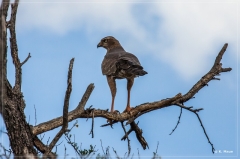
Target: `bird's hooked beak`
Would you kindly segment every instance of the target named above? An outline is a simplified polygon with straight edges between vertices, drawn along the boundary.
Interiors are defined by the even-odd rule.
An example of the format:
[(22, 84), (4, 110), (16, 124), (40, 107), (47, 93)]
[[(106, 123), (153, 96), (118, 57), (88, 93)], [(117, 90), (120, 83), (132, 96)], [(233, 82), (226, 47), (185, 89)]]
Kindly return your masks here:
[(97, 48), (102, 47), (102, 42), (100, 41), (97, 46)]

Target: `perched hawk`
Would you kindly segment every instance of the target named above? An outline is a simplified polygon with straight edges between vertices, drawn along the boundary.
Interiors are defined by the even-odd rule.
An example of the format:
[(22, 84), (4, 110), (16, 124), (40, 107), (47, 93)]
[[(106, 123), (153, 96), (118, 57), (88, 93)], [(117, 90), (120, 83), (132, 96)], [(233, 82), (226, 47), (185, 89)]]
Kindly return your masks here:
[(148, 73), (147, 72), (143, 70), (143, 68), (140, 63), (137, 57), (134, 55), (125, 51), (121, 45), (118, 40), (111, 36), (108, 36), (104, 38), (98, 43), (97, 48), (100, 47), (107, 49), (107, 52), (102, 62), (102, 75), (106, 75), (107, 79), (111, 92), (112, 97), (111, 112), (115, 111), (114, 110), (114, 101), (116, 93), (116, 84), (115, 79), (121, 79), (126, 78), (127, 80), (127, 89), (128, 93), (127, 104), (126, 108), (124, 112), (130, 112), (131, 109), (130, 104), (130, 94), (131, 88), (134, 82), (134, 78), (139, 76), (143, 76)]

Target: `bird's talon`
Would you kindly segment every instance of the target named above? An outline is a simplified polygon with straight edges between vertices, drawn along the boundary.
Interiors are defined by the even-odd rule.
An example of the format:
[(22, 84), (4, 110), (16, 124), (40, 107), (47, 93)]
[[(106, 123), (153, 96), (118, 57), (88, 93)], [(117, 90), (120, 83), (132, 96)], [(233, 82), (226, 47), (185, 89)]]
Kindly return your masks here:
[(130, 107), (130, 106), (126, 108), (123, 112), (123, 113), (128, 112), (126, 113), (132, 114), (130, 112), (133, 108), (134, 110), (134, 107)]

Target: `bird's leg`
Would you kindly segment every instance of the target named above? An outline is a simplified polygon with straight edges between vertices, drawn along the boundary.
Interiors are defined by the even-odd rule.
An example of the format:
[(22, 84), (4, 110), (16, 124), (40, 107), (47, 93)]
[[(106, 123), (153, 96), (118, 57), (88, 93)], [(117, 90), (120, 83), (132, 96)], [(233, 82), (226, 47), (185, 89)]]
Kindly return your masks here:
[(112, 99), (111, 108), (111, 112), (114, 112), (114, 102), (116, 94), (116, 83), (114, 78), (110, 76), (107, 76), (108, 85), (109, 85), (111, 91)]
[(127, 89), (128, 93), (127, 98), (127, 105), (125, 110), (123, 111), (126, 112), (130, 112), (131, 109), (130, 104), (130, 95), (131, 89), (133, 85), (134, 81), (134, 78), (129, 78), (131, 79), (127, 79)]

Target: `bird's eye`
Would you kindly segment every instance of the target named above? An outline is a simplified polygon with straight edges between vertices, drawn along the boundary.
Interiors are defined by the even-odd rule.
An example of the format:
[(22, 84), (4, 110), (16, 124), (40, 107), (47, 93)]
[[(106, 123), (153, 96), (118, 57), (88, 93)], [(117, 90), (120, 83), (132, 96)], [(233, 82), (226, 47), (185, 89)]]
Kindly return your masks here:
[(104, 39), (103, 42), (107, 43), (108, 41), (108, 39)]

